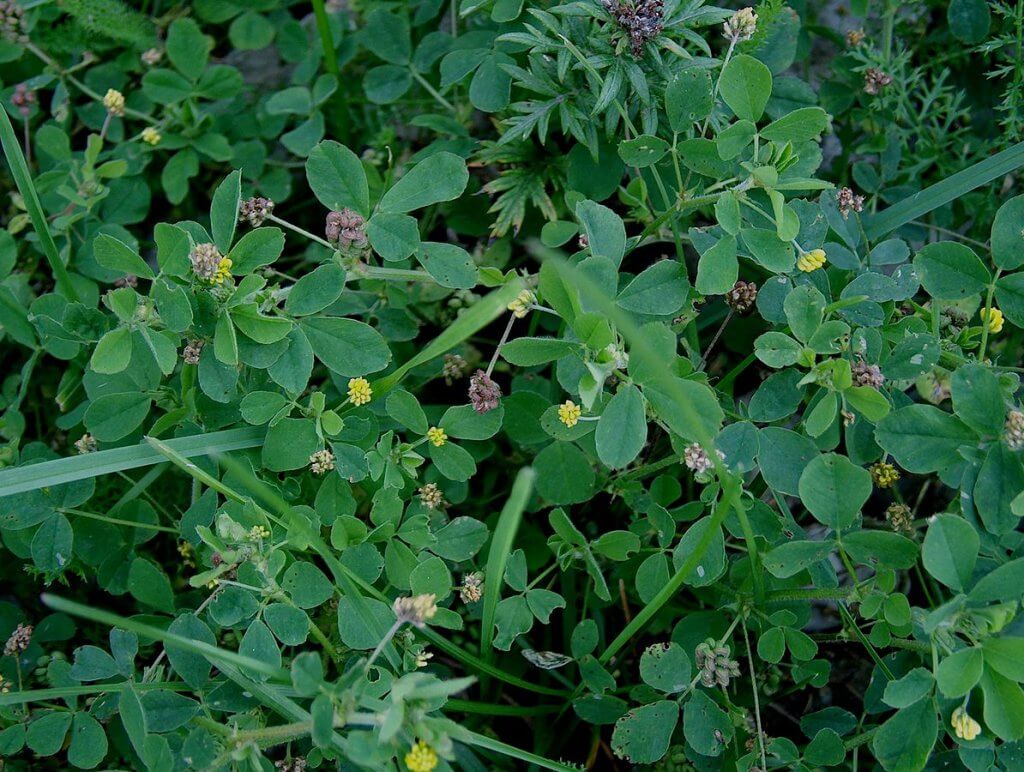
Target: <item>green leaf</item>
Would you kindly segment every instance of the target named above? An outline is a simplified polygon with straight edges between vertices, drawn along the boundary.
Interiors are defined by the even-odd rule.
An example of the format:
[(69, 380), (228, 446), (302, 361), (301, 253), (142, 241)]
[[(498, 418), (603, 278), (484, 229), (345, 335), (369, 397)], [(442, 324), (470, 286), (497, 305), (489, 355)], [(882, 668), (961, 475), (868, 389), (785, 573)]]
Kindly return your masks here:
[[(170, 665), (179, 676), (194, 689), (199, 689), (206, 684), (209, 679), (211, 668), (210, 662), (202, 655), (168, 642), (165, 647)], [(187, 612), (176, 618), (168, 627), (169, 633), (212, 646), (216, 645), (216, 638), (208, 626), (193, 613)]]
[(799, 488), (800, 497), (805, 506), (818, 521), (836, 530), (842, 530), (852, 525), (864, 504), (871, 494), (872, 484), (870, 473), (854, 464), (846, 457), (833, 453), (815, 457), (807, 466), (800, 477)]
[(211, 205), (211, 232), (214, 242), (221, 253), (227, 254), (231, 247), (237, 223), (241, 196), (241, 172), (237, 170), (230, 173), (217, 188), (213, 195)]
[(648, 429), (644, 401), (639, 389), (631, 384), (623, 387), (614, 395), (605, 408), (598, 423), (595, 438), (598, 456), (605, 465), (613, 469), (625, 467), (637, 457), (647, 440)]
[(593, 492), (595, 480), (595, 474), (587, 457), (573, 443), (561, 442), (554, 442), (536, 455), (535, 462), (537, 492), (552, 504), (560, 505), (580, 503), (589, 499)]
[(713, 392), (707, 385), (693, 380), (672, 378), (645, 384), (644, 393), (655, 413), (665, 421), (672, 430), (687, 440), (708, 443), (719, 431), (724, 418), (724, 413)]
[(177, 70), (191, 80), (196, 81), (206, 68), (209, 52), (209, 43), (196, 22), (190, 18), (178, 18), (170, 26), (167, 31), (166, 50), (168, 57)]
[[(991, 250), (994, 263), (1003, 270), (1012, 270), (1024, 264), (1024, 196), (1017, 196), (1002, 204), (996, 214), (991, 231)], [(987, 11), (987, 4), (983, 2), (979, 4)]]
[(698, 292), (705, 295), (718, 295), (727, 293), (734, 285), (738, 277), (737, 243), (735, 235), (727, 235), (720, 239), (709, 249), (702, 254), (699, 260), (695, 286)]
[[(661, 760), (668, 750), (671, 738), (679, 719), (679, 708), (675, 702), (668, 700), (661, 700), (632, 709), (616, 721), (611, 740), (611, 746), (616, 755), (636, 764), (652, 764)], [(689, 717), (684, 722), (684, 728), (689, 726)]]
[(299, 324), (309, 341), (315, 354), (329, 369), (345, 377), (363, 376), (384, 369), (391, 360), (391, 353), (383, 336), (365, 323), (350, 319), (331, 317), (308, 317), (300, 320)]
[(809, 141), (817, 138), (824, 132), (828, 125), (829, 115), (819, 107), (804, 107), (793, 111), (774, 121), (762, 129), (760, 133), (763, 138), (772, 141), (781, 143), (790, 142), (796, 143)]
[(462, 158), (449, 152), (443, 151), (434, 154), (421, 161), (408, 171), (384, 194), (378, 206), (381, 212), (402, 213), (458, 198), (464, 191), (468, 182), (468, 173), (465, 162)]
[(961, 592), (969, 585), (977, 559), (980, 546), (980, 539), (974, 528), (961, 517), (951, 514), (939, 514), (930, 524), (922, 547), (922, 559), (925, 569), (936, 579), (955, 591)]
[(756, 123), (763, 113), (772, 92), (772, 78), (770, 70), (761, 62), (746, 54), (742, 54), (732, 58), (722, 71), (719, 83), (719, 90), (724, 101), (740, 119), (748, 120)]
[(106, 333), (99, 341), (91, 356), (90, 363), (92, 369), (98, 373), (107, 374), (114, 374), (122, 372), (128, 367), (132, 353), (132, 337), (130, 328), (117, 328)]
[(711, 73), (704, 69), (693, 67), (682, 70), (667, 84), (665, 96), (665, 109), (672, 132), (684, 132), (697, 123), (709, 117), (713, 105)]
[(686, 740), (700, 755), (715, 757), (721, 755), (731, 741), (734, 730), (727, 714), (702, 690), (695, 690), (685, 704), (683, 716), (683, 729)]
[(253, 272), (258, 268), (271, 264), (280, 256), (284, 248), (284, 235), (280, 228), (272, 227), (261, 227), (248, 232), (238, 241), (227, 255), (232, 261), (231, 272), (236, 276), (242, 276)]
[(959, 461), (959, 448), (965, 444), (977, 444), (977, 435), (957, 418), (931, 405), (909, 405), (892, 412), (878, 423), (875, 433), (876, 440), (880, 446), (894, 457), (899, 465), (910, 472), (918, 474), (939, 471)]
[(955, 413), (966, 424), (983, 436), (998, 437), (1003, 432), (1006, 409), (998, 377), (989, 368), (975, 364), (960, 366), (954, 373), (950, 381), (950, 387)]
[(665, 694), (673, 694), (689, 689), (691, 677), (691, 665), (690, 660), (683, 648), (676, 643), (654, 644), (645, 649), (641, 657), (639, 670), (641, 679), (649, 686)]
[(32, 539), (31, 546), (31, 555), (36, 568), (49, 575), (61, 574), (72, 558), (74, 534), (71, 525), (64, 515), (57, 513), (43, 522), (39, 527)]
[(307, 316), (318, 312), (334, 303), (341, 295), (345, 288), (346, 280), (346, 270), (335, 263), (326, 263), (300, 277), (292, 287), (285, 301), (285, 311), (294, 316)]
[(459, 245), (434, 242), (423, 242), (417, 254), (417, 259), (423, 267), (440, 286), (455, 289), (470, 289), (476, 286), (479, 273), (471, 255)]
[(982, 643), (982, 648), (985, 664), (1002, 676), (1018, 683), (1024, 681), (1024, 638), (1004, 635), (999, 637), (985, 639)]
[(146, 559), (138, 557), (131, 563), (128, 576), (128, 587), (132, 596), (141, 603), (167, 613), (173, 613), (175, 607), (174, 594), (167, 576), (162, 570)]
[(592, 255), (609, 259), (617, 268), (620, 264), (625, 253), (626, 241), (625, 227), (620, 217), (607, 207), (589, 200), (583, 200), (576, 205), (575, 213), (580, 222)]
[(872, 740), (872, 748), (879, 763), (887, 770), (919, 770), (924, 769), (936, 741), (938, 733), (938, 723), (935, 706), (932, 699), (923, 699), (913, 705), (899, 710), (880, 727)]
[(93, 249), (96, 260), (102, 266), (127, 275), (133, 275), (148, 279), (153, 279), (155, 275), (150, 267), (135, 250), (112, 236), (105, 234), (100, 234), (93, 240)]
[(977, 647), (972, 647), (957, 651), (944, 658), (939, 664), (935, 672), (936, 681), (940, 692), (947, 697), (953, 699), (962, 697), (971, 691), (981, 678), (984, 666), (984, 661), (982, 649)]
[(642, 168), (654, 165), (668, 152), (669, 146), (665, 140), (649, 134), (644, 134), (633, 139), (620, 142), (618, 146), (618, 153), (620, 157), (627, 166)]
[(889, 681), (885, 686), (882, 699), (886, 704), (897, 709), (909, 707), (922, 699), (931, 695), (935, 682), (934, 678), (931, 672), (924, 668), (919, 667), (912, 670), (901, 678)]
[(579, 344), (573, 341), (555, 338), (544, 338), (522, 337), (513, 340), (505, 344), (500, 351), (502, 357), (511, 364), (518, 366), (531, 367), (553, 361), (580, 350)]
[(918, 252), (913, 261), (923, 288), (934, 298), (940, 300), (957, 300), (982, 293), (991, 281), (991, 274), (972, 249), (961, 243), (950, 241), (944, 241), (927, 245)]
[(776, 546), (763, 556), (762, 563), (765, 569), (778, 578), (790, 578), (810, 566), (818, 563), (827, 558), (836, 547), (832, 540), (815, 541), (805, 540), (797, 540)]
[(400, 261), (406, 259), (415, 253), (420, 246), (420, 240), (417, 222), (413, 217), (404, 214), (380, 213), (370, 218), (366, 226), (367, 235), (373, 249), (386, 261)]
[(307, 180), (316, 198), (329, 210), (336, 211), (346, 208), (351, 208), (364, 216), (368, 216), (370, 210), (368, 184), (365, 171), (360, 160), (349, 148), (335, 141), (325, 141), (318, 144), (308, 155), (305, 166)]
[(685, 266), (674, 260), (663, 260), (653, 264), (638, 275), (620, 292), (616, 300), (617, 305), (629, 311), (644, 314), (670, 316), (681, 309), (686, 300), (689, 289), (689, 284)]
[(440, 473), (448, 479), (460, 482), (468, 480), (476, 471), (476, 464), (471, 455), (463, 448), (451, 442), (447, 442), (440, 447), (429, 445), (428, 454)]
[(105, 394), (90, 403), (83, 417), (85, 425), (98, 441), (109, 442), (120, 440), (132, 432), (145, 421), (149, 414), (151, 401), (148, 395), (137, 392), (122, 392), (124, 393)]
[(984, 697), (984, 708), (983, 713), (985, 724), (998, 738), (1007, 742), (1012, 742), (1024, 737), (1024, 692), (1018, 684), (986, 668), (981, 680), (981, 685)]
[(975, 507), (989, 533), (1000, 535), (1015, 530), (1020, 520), (1020, 515), (1015, 512), (1012, 503), (1024, 488), (1024, 467), (1019, 454), (1012, 451), (1002, 442), (991, 445), (979, 472), (973, 490)]

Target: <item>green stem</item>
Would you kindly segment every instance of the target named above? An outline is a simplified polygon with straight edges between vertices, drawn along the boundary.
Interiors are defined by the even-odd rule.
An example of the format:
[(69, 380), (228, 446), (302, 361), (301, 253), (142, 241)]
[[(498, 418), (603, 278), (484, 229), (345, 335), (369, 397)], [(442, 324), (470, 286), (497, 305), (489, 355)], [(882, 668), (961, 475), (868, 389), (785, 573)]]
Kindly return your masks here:
[(984, 361), (990, 329), (990, 316), (993, 305), (993, 298), (996, 285), (1003, 269), (997, 268), (994, 276), (988, 288), (985, 304), (985, 315), (983, 321), (982, 336), (979, 349), (978, 358), (979, 361)]
[(416, 81), (441, 105), (456, 115), (458, 110), (447, 100), (418, 72), (414, 68), (410, 67), (410, 71)]
[(337, 60), (337, 56), (326, 10), (324, 0), (312, 0), (315, 19), (323, 53), (326, 71), (340, 81), (340, 71)]
[(72, 508), (62, 508), (57, 511), (64, 513), (96, 520), (115, 525), (145, 529), (178, 534), (178, 529), (159, 525), (116, 518), (89, 512)]

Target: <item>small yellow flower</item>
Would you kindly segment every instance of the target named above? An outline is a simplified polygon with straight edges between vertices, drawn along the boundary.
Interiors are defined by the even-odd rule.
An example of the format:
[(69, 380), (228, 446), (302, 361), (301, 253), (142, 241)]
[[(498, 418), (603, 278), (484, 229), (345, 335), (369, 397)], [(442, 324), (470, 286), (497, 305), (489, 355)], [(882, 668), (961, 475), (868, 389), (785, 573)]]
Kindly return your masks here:
[(812, 272), (824, 266), (826, 262), (826, 254), (824, 250), (819, 248), (801, 254), (797, 261), (797, 267), (803, 272)]
[(884, 462), (878, 462), (872, 466), (870, 470), (872, 478), (876, 486), (883, 489), (892, 487), (900, 478), (900, 474), (897, 468), (892, 464)]
[(444, 446), (448, 438), (446, 433), (443, 428), (432, 426), (427, 431), (426, 436), (433, 446), (438, 447)]
[(162, 138), (161, 134), (155, 127), (149, 126), (141, 132), (141, 137), (144, 142), (152, 146), (158, 145)]
[(427, 744), (421, 740), (413, 744), (410, 751), (404, 757), (405, 764), (410, 772), (431, 772), (437, 767), (438, 761), (438, 757), (435, 751)]
[(536, 299), (535, 295), (529, 290), (524, 289), (507, 305), (507, 309), (512, 312), (516, 318), (522, 318), (526, 316)]
[(958, 738), (970, 741), (974, 740), (981, 732), (981, 725), (969, 715), (964, 707), (959, 707), (953, 711), (950, 722)]
[(217, 589), (220, 584), (220, 579), (216, 578), (211, 579), (206, 585), (206, 589), (212, 590)]
[(356, 406), (361, 406), (371, 401), (372, 395), (372, 390), (368, 381), (365, 378), (359, 377), (350, 379), (348, 383), (348, 396), (351, 403)]
[(124, 96), (121, 92), (114, 89), (109, 89), (103, 98), (103, 105), (112, 116), (123, 116), (125, 112), (125, 100)]
[(999, 333), (1003, 329), (1004, 323), (1004, 314), (1000, 309), (996, 308), (988, 309), (984, 308), (980, 310), (979, 315), (990, 333)]
[(571, 400), (568, 400), (560, 405), (557, 412), (560, 421), (567, 427), (572, 428), (577, 424), (581, 416), (582, 412), (581, 408)]
[(270, 529), (265, 526), (257, 525), (252, 527), (249, 533), (249, 539), (253, 541), (257, 541), (269, 538), (271, 535)]
[(218, 263), (216, 270), (213, 276), (210, 280), (211, 283), (217, 285), (223, 284), (231, 275), (232, 260), (224, 256)]

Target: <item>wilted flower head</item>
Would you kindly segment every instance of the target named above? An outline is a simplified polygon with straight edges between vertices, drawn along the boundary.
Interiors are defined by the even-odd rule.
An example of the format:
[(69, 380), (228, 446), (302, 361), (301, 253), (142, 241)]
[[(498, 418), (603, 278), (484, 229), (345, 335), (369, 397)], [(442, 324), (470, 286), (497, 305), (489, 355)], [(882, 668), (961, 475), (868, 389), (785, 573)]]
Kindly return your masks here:
[(1009, 448), (1014, 451), (1019, 450), (1024, 446), (1024, 412), (1015, 409), (1008, 412), (1004, 428), (1004, 440)]
[(726, 294), (725, 298), (727, 305), (737, 313), (742, 315), (748, 313), (755, 305), (758, 292), (758, 288), (757, 283), (738, 280), (734, 285)]
[(124, 96), (120, 91), (113, 89), (108, 89), (102, 100), (104, 106), (110, 115), (118, 117), (125, 115), (125, 100)]
[(365, 219), (357, 212), (349, 208), (345, 208), (340, 211), (330, 211), (326, 217), (325, 234), (328, 241), (338, 244), (339, 249), (346, 250), (353, 246), (361, 249), (367, 245), (367, 237), (365, 231)]
[(422, 504), (432, 510), (438, 509), (444, 506), (444, 499), (443, 494), (439, 487), (434, 483), (429, 483), (419, 488), (418, 492)]
[(4, 656), (15, 656), (27, 650), (30, 644), (33, 631), (32, 626), (19, 623), (5, 644), (4, 651)]
[(893, 79), (890, 75), (877, 68), (870, 68), (864, 72), (864, 92), (870, 95), (877, 95), (881, 89), (891, 84)]
[(731, 648), (726, 645), (718, 645), (715, 640), (710, 638), (698, 645), (695, 651), (695, 659), (701, 682), (706, 688), (713, 688), (716, 684), (724, 688), (728, 687), (730, 679), (740, 676), (739, 662), (731, 658)]
[(742, 42), (751, 39), (756, 31), (758, 17), (752, 8), (748, 7), (737, 11), (723, 24), (723, 33), (725, 38), (733, 42)]
[(74, 444), (76, 449), (79, 454), (88, 454), (96, 451), (98, 447), (96, 439), (90, 433), (84, 433)]
[(658, 36), (663, 28), (664, 4), (662, 0), (604, 0), (604, 6), (616, 21), (628, 40), (633, 56), (638, 57), (642, 55), (644, 45)]
[[(700, 444), (695, 442), (687, 446), (684, 450), (683, 461), (686, 467), (696, 474), (703, 474), (708, 472), (714, 467), (714, 463)], [(724, 460), (724, 455), (720, 450), (716, 450), (719, 458)]]
[(468, 369), (468, 364), (464, 358), (457, 354), (445, 354), (443, 360), (443, 366), (442, 371), (446, 384), (450, 385), (456, 380), (464, 376)]
[(158, 63), (162, 58), (163, 54), (161, 50), (157, 48), (151, 48), (143, 52), (140, 58), (142, 62), (148, 66), (152, 66)]
[(851, 188), (847, 187), (842, 187), (837, 194), (837, 202), (839, 210), (845, 220), (851, 211), (858, 213), (862, 212), (864, 201), (864, 196), (855, 194)]
[(256, 196), (245, 200), (240, 203), (239, 212), (239, 220), (247, 223), (252, 227), (257, 227), (261, 226), (266, 218), (272, 213), (274, 206), (274, 202), (268, 198)]
[(866, 36), (863, 29), (858, 29), (854, 30), (850, 30), (846, 35), (846, 44), (852, 48), (858, 46), (862, 43)]
[(28, 43), (28, 37), (25, 33), (24, 22), (24, 11), (16, 0), (0, 0), (0, 38), (15, 43)]
[(898, 503), (894, 503), (887, 508), (885, 513), (886, 519), (892, 529), (897, 532), (904, 533), (910, 533), (913, 529), (913, 523), (912, 510), (906, 504)]
[(851, 373), (855, 385), (860, 386), (869, 386), (878, 390), (884, 384), (885, 379), (878, 365), (870, 364), (858, 359), (851, 366)]
[(231, 263), (230, 259), (223, 257), (216, 245), (209, 243), (201, 243), (194, 246), (190, 253), (189, 257), (192, 269), (197, 278), (211, 283), (218, 284), (223, 282), (230, 271)]
[(482, 598), (483, 590), (483, 575), (478, 572), (475, 572), (464, 575), (462, 585), (459, 589), (461, 600), (465, 603), (473, 603), (477, 602)]
[(202, 349), (204, 345), (204, 341), (199, 339), (194, 339), (187, 342), (182, 352), (182, 359), (187, 364), (198, 365)]
[(468, 394), (471, 403), (477, 414), (483, 414), (498, 407), (501, 395), (500, 387), (482, 370), (477, 370), (471, 378)]
[(410, 624), (415, 627), (422, 628), (437, 613), (436, 595), (432, 593), (408, 597), (396, 597), (392, 607), (397, 619), (401, 622)]
[(322, 475), (335, 468), (335, 458), (330, 449), (322, 449), (311, 454), (309, 458), (311, 471), (316, 475)]
[(31, 89), (24, 83), (18, 83), (11, 97), (11, 103), (18, 108), (19, 113), (24, 117), (28, 117), (31, 111), (31, 105), (36, 103), (37, 99), (35, 91)]

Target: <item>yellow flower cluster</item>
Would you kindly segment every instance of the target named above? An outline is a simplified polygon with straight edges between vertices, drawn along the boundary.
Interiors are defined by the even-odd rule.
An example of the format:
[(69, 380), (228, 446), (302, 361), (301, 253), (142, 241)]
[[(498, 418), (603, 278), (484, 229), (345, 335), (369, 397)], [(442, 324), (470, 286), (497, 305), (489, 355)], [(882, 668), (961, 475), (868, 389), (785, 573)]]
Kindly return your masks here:
[(512, 312), (516, 318), (522, 318), (526, 316), (536, 299), (534, 294), (530, 291), (524, 289), (507, 305), (507, 309)]
[(161, 133), (156, 128), (148, 125), (141, 133), (141, 137), (144, 142), (152, 146), (156, 145), (161, 141), (162, 137)]
[(797, 261), (797, 266), (801, 272), (812, 272), (821, 268), (826, 264), (826, 254), (824, 250), (819, 248), (801, 254)]
[(892, 464), (884, 462), (880, 462), (873, 465), (870, 470), (872, 478), (876, 486), (883, 489), (892, 487), (900, 478), (900, 474), (897, 468)]
[(271, 535), (271, 531), (268, 527), (260, 525), (253, 526), (248, 535), (250, 540), (257, 541), (269, 538)]
[(577, 424), (582, 414), (582, 409), (571, 400), (568, 400), (559, 406), (557, 411), (559, 419), (566, 427), (572, 428)]
[(350, 402), (356, 406), (361, 406), (371, 401), (372, 395), (372, 390), (368, 381), (362, 377), (350, 379), (348, 383), (348, 397)]
[(223, 284), (231, 275), (232, 260), (227, 257), (223, 257), (218, 263), (215, 273), (210, 280), (211, 284), (218, 285)]
[(963, 707), (959, 707), (953, 711), (950, 722), (958, 738), (970, 741), (975, 739), (981, 732), (981, 727), (979, 723), (971, 717)]
[(446, 433), (443, 428), (432, 426), (427, 431), (426, 436), (433, 446), (438, 447), (444, 446), (448, 438)]
[(108, 89), (102, 101), (105, 108), (112, 116), (123, 116), (125, 113), (125, 97), (121, 92), (114, 89)]
[(979, 313), (982, 320), (990, 333), (998, 333), (1002, 331), (1004, 324), (1004, 314), (1000, 309), (996, 308), (986, 309), (988, 308), (982, 308)]
[(431, 772), (437, 767), (438, 759), (436, 752), (427, 744), (420, 739), (412, 746), (410, 751), (404, 757), (405, 764), (410, 772)]

